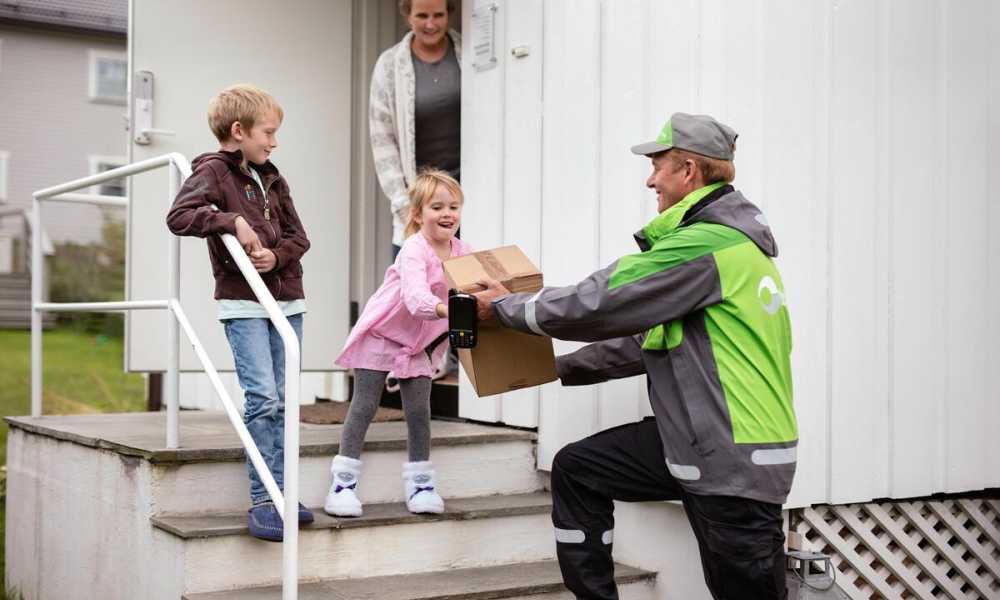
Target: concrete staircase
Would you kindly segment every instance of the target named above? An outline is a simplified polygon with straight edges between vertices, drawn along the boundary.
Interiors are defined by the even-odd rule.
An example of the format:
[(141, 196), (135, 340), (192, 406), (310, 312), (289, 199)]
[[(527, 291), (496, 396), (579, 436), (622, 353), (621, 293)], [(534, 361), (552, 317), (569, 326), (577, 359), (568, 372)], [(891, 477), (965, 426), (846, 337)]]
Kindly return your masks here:
[[(205, 600), (281, 598), (281, 545), (254, 539), (246, 532), (247, 478), (238, 443), (220, 414), (182, 414), (182, 450), (162, 449), (162, 415), (114, 415), (7, 419), (12, 424), (9, 456), (8, 546), (23, 549), (8, 559), (8, 580), (30, 599), (62, 596), (46, 584), (62, 580), (89, 597)], [(405, 510), (400, 468), (406, 457), (405, 423), (373, 423), (362, 456), (365, 463), (359, 494), (365, 502), (365, 515), (357, 519), (335, 519), (314, 508), (316, 521), (299, 532), (300, 598), (412, 600), (494, 598), (573, 599), (562, 585), (555, 556), (546, 478), (535, 469), (535, 435), (531, 432), (459, 422), (434, 421), (432, 455), (447, 508), (443, 515), (417, 516)], [(301, 496), (306, 506), (321, 507), (329, 482), (328, 467), (341, 433), (339, 425), (302, 425)], [(652, 600), (655, 574), (619, 565), (617, 571), (622, 599)], [(54, 503), (53, 489), (73, 508), (73, 518), (54, 516), (43, 523), (39, 520), (40, 505)], [(112, 585), (98, 575), (112, 565), (116, 574)], [(77, 542), (68, 542), (62, 533), (75, 524)], [(116, 556), (114, 540), (121, 540), (122, 552)], [(89, 554), (102, 555), (88, 568)], [(92, 549), (82, 558), (76, 547)], [(93, 493), (98, 481), (105, 492)]]

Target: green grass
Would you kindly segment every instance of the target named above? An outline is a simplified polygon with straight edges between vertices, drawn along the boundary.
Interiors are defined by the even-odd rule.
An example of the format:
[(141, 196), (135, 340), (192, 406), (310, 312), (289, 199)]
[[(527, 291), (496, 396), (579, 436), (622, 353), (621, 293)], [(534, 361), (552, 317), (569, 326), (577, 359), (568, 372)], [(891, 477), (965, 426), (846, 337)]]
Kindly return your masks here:
[[(45, 332), (43, 336), (43, 414), (68, 414), (140, 411), (145, 409), (145, 382), (141, 375), (123, 373), (123, 340), (118, 337), (109, 337), (66, 328)], [(24, 331), (0, 330), (0, 416), (30, 415), (30, 332)], [(0, 491), (0, 582), (4, 579), (4, 553), (5, 495)], [(6, 445), (8, 428), (6, 423), (0, 423), (0, 464), (6, 464)], [(4, 586), (0, 584), (0, 598), (7, 598)], [(0, 490), (5, 488), (4, 482), (0, 479)]]
[[(139, 411), (145, 408), (145, 383), (142, 375), (124, 373), (122, 369), (123, 343), (121, 338), (102, 336), (69, 329), (57, 329), (43, 333), (43, 414), (68, 414)], [(0, 400), (0, 415), (30, 415), (30, 332), (0, 330)], [(6, 464), (6, 448), (7, 426), (0, 423), (0, 463)]]

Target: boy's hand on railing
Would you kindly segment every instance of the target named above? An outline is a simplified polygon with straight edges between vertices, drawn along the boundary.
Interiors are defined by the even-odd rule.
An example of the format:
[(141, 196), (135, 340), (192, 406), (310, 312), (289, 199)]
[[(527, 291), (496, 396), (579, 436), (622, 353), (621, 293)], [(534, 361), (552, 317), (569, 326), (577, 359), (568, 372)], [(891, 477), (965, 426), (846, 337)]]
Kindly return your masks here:
[(275, 255), (271, 250), (264, 248), (253, 252), (249, 255), (251, 262), (257, 271), (263, 273), (269, 272), (276, 266), (277, 260)]
[(235, 221), (236, 235), (237, 239), (247, 254), (250, 255), (263, 249), (263, 247), (257, 235), (252, 228), (242, 216), (237, 216)]

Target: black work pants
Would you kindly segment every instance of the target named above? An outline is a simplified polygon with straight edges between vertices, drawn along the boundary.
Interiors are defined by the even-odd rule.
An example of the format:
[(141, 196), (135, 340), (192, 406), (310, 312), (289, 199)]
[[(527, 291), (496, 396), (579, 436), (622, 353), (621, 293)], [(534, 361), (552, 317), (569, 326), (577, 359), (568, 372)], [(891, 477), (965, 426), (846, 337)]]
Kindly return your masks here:
[(667, 469), (656, 423), (652, 418), (604, 431), (564, 447), (556, 455), (552, 468), (553, 523), (556, 529), (557, 554), (565, 585), (581, 600), (612, 600), (618, 598), (613, 572), (612, 545), (614, 524), (613, 500), (630, 502), (681, 500), (697, 540), (706, 582), (715, 600), (782, 600), (786, 599), (784, 540), (780, 505), (734, 497), (697, 495), (685, 492)]

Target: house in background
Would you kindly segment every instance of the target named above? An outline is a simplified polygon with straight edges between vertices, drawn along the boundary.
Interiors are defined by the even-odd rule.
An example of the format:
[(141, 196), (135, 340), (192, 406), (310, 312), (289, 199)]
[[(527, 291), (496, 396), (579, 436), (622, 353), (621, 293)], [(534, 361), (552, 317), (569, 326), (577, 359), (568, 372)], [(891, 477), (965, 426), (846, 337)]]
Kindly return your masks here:
[[(28, 230), (22, 210), (30, 211), (33, 191), (61, 182), (92, 174), (125, 164), (127, 153), (126, 109), (127, 87), (127, 0), (6, 0), (0, 4), (0, 108), (0, 219), (0, 274), (24, 270), (23, 251), (16, 251)], [(46, 210), (44, 229), (53, 242), (99, 242), (105, 218), (124, 220), (125, 210), (82, 205), (52, 204)], [(125, 180), (95, 189), (91, 193), (125, 196)]]

